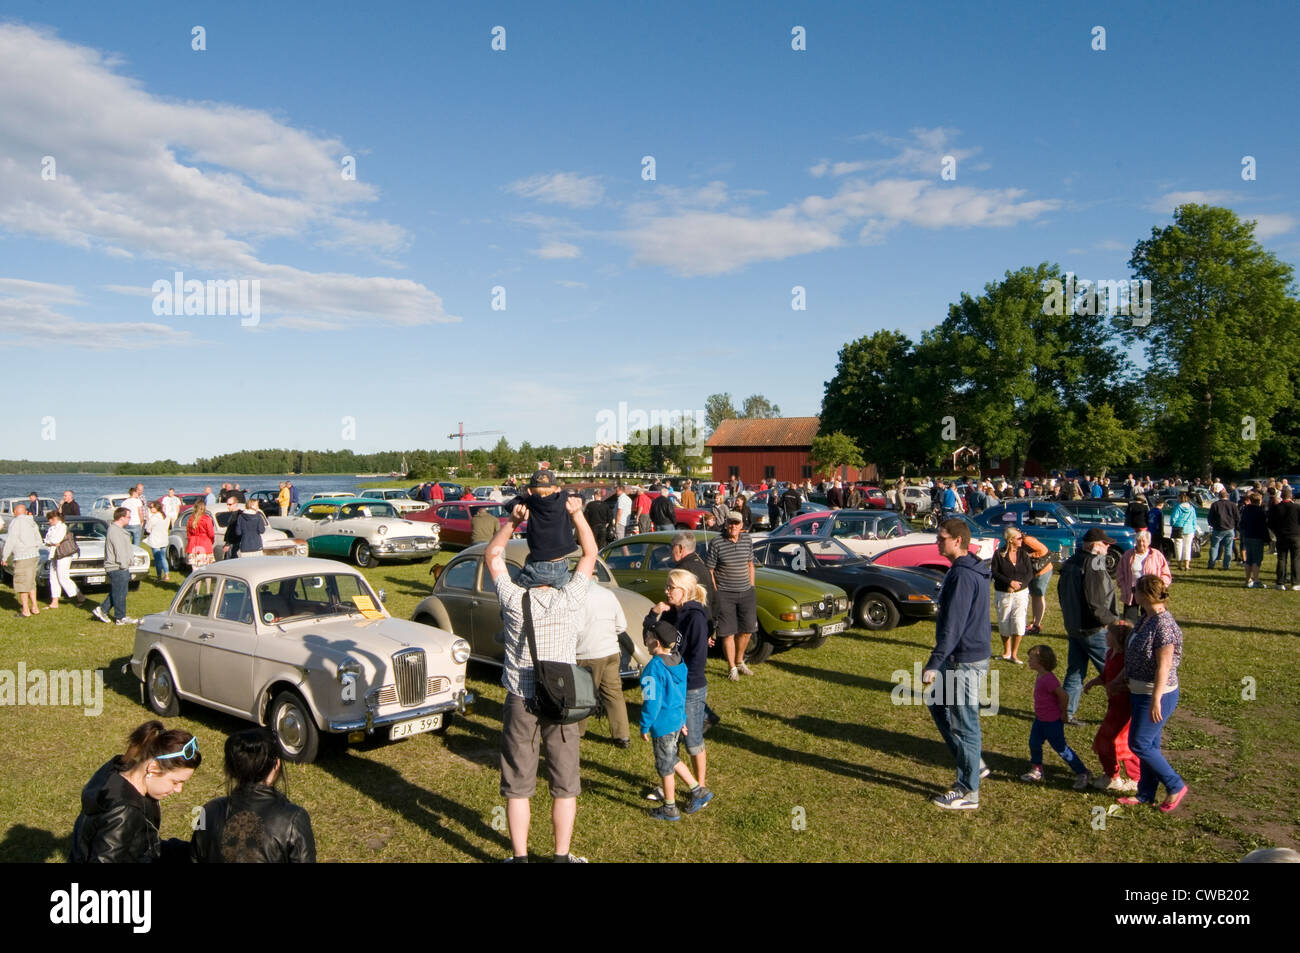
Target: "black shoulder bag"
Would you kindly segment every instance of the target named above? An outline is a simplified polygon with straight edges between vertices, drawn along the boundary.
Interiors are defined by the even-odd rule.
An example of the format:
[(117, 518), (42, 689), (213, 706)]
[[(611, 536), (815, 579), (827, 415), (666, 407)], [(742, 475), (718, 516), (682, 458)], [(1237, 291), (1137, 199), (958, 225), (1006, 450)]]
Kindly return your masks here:
[(574, 663), (538, 660), (533, 624), (530, 593), (525, 592), (523, 600), (524, 628), (533, 665), (535, 688), (533, 698), (525, 701), (527, 709), (536, 716), (561, 724), (572, 724), (601, 712), (602, 707), (596, 692), (593, 678), (588, 670)]

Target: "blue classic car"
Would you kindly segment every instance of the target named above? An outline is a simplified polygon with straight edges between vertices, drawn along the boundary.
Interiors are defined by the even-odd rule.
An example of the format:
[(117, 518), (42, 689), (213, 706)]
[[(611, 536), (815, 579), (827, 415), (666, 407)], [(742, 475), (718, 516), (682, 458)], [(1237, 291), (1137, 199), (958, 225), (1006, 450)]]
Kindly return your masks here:
[(1013, 525), (1042, 542), (1058, 561), (1069, 558), (1089, 529), (1100, 528), (1116, 541), (1107, 554), (1107, 568), (1114, 573), (1121, 555), (1136, 544), (1133, 528), (1099, 520), (1094, 522), (1075, 515), (1055, 501), (1042, 499), (1019, 499), (1004, 501), (967, 520), (972, 527), (972, 535), (1000, 540), (1005, 526)]

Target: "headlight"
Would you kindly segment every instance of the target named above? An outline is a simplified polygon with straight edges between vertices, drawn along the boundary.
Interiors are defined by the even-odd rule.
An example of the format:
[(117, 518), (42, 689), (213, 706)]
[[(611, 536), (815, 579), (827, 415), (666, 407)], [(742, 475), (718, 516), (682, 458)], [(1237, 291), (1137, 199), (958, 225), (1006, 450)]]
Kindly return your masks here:
[(848, 601), (847, 596), (837, 598), (836, 603), (836, 610), (840, 612), (847, 611), (848, 607)]
[(451, 649), (451, 656), (454, 662), (458, 664), (464, 664), (469, 660), (470, 654), (470, 645), (466, 640), (457, 638), (452, 644)]
[(340, 699), (345, 704), (355, 703), (361, 696), (361, 682), (363, 671), (361, 664), (356, 660), (349, 658), (339, 665), (337, 676), (340, 686)]
[(908, 594), (907, 601), (928, 602), (934, 601), (929, 596), (922, 594)]
[(385, 525), (380, 525), (377, 530), (378, 535), (385, 536), (389, 528)]

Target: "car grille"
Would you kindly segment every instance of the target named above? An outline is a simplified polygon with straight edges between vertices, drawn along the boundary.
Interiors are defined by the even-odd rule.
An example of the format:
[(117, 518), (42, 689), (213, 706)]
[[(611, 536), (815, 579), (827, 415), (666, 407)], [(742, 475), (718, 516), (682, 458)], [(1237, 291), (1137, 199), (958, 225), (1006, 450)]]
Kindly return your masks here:
[(85, 559), (74, 559), (70, 566), (70, 572), (91, 572), (96, 571), (103, 572), (103, 560)]
[[(430, 697), (449, 690), (451, 684), (448, 678), (440, 676), (428, 676), (426, 680), (426, 697)], [(378, 691), (377, 702), (380, 706), (398, 703), (398, 698), (396, 685), (385, 685)], [(404, 702), (404, 707), (408, 707)]]
[(436, 540), (432, 537), (407, 537), (393, 539), (388, 541), (390, 548), (395, 551), (413, 551), (419, 548), (430, 545)]
[(397, 653), (392, 658), (395, 681), (395, 699), (404, 707), (409, 707), (423, 702), (427, 693), (426, 656), (423, 649), (408, 649)]

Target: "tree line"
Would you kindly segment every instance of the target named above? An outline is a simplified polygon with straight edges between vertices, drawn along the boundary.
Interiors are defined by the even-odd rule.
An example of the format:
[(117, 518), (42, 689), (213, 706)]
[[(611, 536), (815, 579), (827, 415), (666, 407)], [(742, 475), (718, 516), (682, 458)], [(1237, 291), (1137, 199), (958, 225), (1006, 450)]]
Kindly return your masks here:
[[(1147, 293), (1142, 313), (1115, 314), (1114, 299), (1100, 300), (1095, 283), (1077, 282), (1056, 265), (1025, 266), (950, 305), (946, 319), (914, 341), (899, 331), (881, 330), (848, 343), (840, 350), (834, 377), (825, 384), (819, 434), (847, 436), (849, 446), (888, 474), (951, 466), (954, 451), (975, 447), (981, 466), (1000, 456), (1018, 476), (1031, 458), (1047, 468), (1103, 469), (1136, 465), (1204, 477), (1246, 471), (1282, 472), (1300, 463), (1300, 301), (1296, 299), (1293, 269), (1254, 240), (1254, 225), (1225, 208), (1191, 204), (1176, 209), (1173, 222), (1136, 243), (1128, 264)], [(1130, 348), (1142, 351), (1143, 364), (1128, 357)]]

